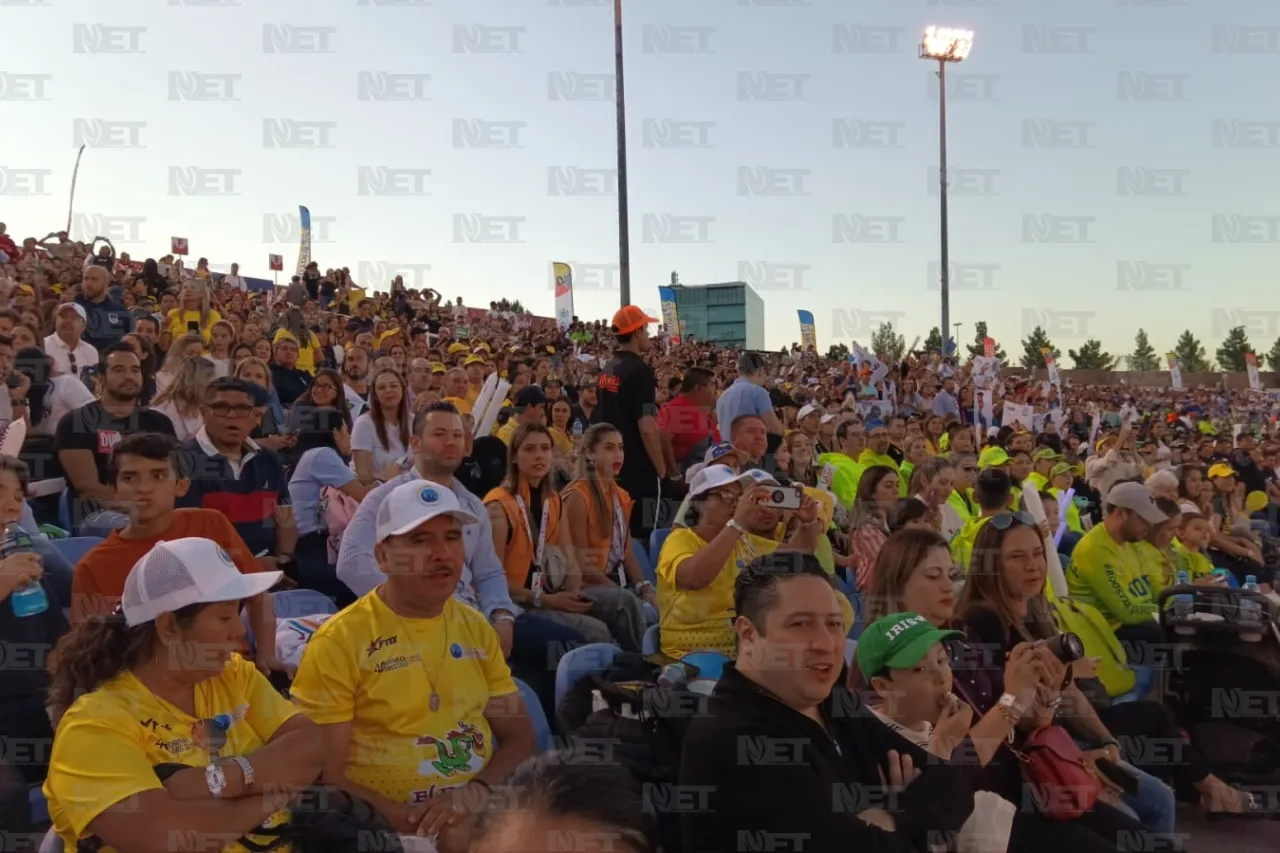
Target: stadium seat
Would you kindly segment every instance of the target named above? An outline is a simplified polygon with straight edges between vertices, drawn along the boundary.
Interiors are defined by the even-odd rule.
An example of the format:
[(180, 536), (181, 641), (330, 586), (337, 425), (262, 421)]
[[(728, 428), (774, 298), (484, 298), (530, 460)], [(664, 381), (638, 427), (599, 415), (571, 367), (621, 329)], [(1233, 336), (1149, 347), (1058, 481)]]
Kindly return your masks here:
[(48, 823), (50, 819), (47, 802), (40, 785), (34, 785), (29, 788), (29, 808), (32, 825), (39, 826)]
[(294, 589), (272, 593), (271, 597), (274, 611), (278, 618), (295, 618), (323, 614), (332, 614), (337, 612), (336, 606), (332, 600), (318, 591), (306, 589)]
[(537, 747), (539, 752), (544, 752), (552, 749), (552, 732), (539, 699), (531, 687), (519, 679), (513, 679), (520, 693), (527, 713), (533, 726), (537, 740)]
[(646, 656), (657, 653), (660, 649), (659, 625), (652, 625), (647, 628), (642, 641), (642, 653)]
[(579, 679), (588, 675), (601, 674), (607, 670), (616, 656), (621, 650), (616, 645), (601, 643), (593, 643), (573, 649), (562, 657), (556, 670), (554, 692), (555, 705), (557, 709), (564, 696)]
[(54, 549), (74, 567), (86, 553), (104, 540), (100, 537), (82, 536), (51, 540)]
[(849, 592), (848, 597), (851, 605), (854, 611), (854, 623), (848, 635), (848, 638), (856, 641), (860, 636), (865, 626), (865, 607), (862, 594), (854, 588)]
[(633, 553), (638, 563), (642, 570), (643, 577), (651, 583), (656, 585), (656, 563), (651, 560), (649, 554), (643, 544), (639, 539), (632, 538), (630, 541)]
[[(662, 547), (671, 532), (672, 528), (660, 528), (655, 530), (650, 534), (649, 551), (651, 556), (651, 560), (656, 572)], [(656, 583), (655, 579), (650, 581)]]
[(66, 489), (60, 493), (58, 500), (58, 522), (59, 526), (68, 531), (73, 531), (71, 516), (71, 507), (70, 490)]

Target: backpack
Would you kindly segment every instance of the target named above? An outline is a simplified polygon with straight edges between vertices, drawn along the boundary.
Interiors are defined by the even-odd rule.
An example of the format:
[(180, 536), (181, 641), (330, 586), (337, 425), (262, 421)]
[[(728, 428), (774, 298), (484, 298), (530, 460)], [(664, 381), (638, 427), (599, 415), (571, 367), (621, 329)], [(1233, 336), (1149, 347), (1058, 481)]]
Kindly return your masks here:
[(679, 814), (664, 805), (678, 782), (683, 742), (694, 717), (705, 714), (707, 697), (686, 689), (658, 685), (654, 680), (655, 667), (639, 654), (620, 652), (604, 675), (589, 675), (580, 679), (563, 698), (556, 712), (562, 731), (566, 733), (560, 751), (570, 760), (615, 762), (626, 768), (641, 785), (647, 811), (655, 815), (659, 835), (666, 853), (679, 853), (682, 844)]
[(346, 528), (355, 515), (360, 504), (340, 489), (327, 485), (321, 492), (321, 512), (327, 531), (327, 557), (330, 565), (336, 564), (342, 538)]
[(1126, 653), (1115, 634), (1100, 612), (1088, 603), (1065, 598), (1049, 598), (1060, 631), (1075, 633), (1082, 641), (1087, 655), (1099, 658), (1097, 678), (1105, 688), (1107, 695), (1113, 697), (1124, 695), (1134, 689), (1136, 682), (1136, 675), (1129, 665)]

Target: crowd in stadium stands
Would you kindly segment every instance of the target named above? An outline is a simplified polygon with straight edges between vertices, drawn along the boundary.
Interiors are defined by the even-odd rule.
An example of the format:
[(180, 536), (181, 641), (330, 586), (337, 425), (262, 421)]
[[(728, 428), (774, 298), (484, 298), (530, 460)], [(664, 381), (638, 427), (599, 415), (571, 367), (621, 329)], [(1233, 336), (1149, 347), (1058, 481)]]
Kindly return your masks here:
[(10, 438), (0, 459), (0, 643), (0, 824), (46, 850), (275, 849), (535, 850), (710, 851), (1116, 851), (1180, 849), (1179, 802), (1215, 818), (1274, 818), (1280, 781), (1280, 634), (1273, 583), (1280, 560), (1280, 439), (1270, 398), (1258, 392), (1052, 383), (991, 360), (929, 352), (837, 359), (797, 347), (759, 353), (684, 339), (632, 304), (605, 320), (558, 326), (505, 300), (486, 308), (312, 264), (273, 292), (173, 256), (136, 262), (103, 241), (13, 240), (0, 228), (0, 418)]

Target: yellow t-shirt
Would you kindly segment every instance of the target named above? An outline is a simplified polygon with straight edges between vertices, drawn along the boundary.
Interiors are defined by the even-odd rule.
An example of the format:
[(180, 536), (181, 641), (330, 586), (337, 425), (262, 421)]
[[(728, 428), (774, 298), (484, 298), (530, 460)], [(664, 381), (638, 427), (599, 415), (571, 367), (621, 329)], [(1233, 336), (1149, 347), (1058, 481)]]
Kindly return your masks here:
[(657, 592), (659, 605), (661, 652), (672, 657), (680, 657), (696, 650), (713, 650), (732, 656), (736, 653), (736, 637), (731, 625), (734, 615), (734, 585), (739, 571), (756, 558), (773, 552), (779, 543), (748, 533), (740, 538), (728, 562), (707, 587), (697, 590), (678, 590), (675, 583), (677, 569), (686, 560), (707, 545), (691, 528), (678, 528), (669, 535), (661, 549), (657, 571)]
[(1157, 609), (1152, 590), (1151, 577), (1143, 566), (1141, 552), (1131, 545), (1123, 545), (1115, 541), (1104, 525), (1099, 524), (1084, 535), (1073, 551), (1067, 573), (1069, 597), (1087, 602), (1098, 609), (1115, 630), (1119, 625), (1149, 624)]
[[(322, 726), (353, 721), (345, 777), (398, 804), (422, 803), (438, 790), (465, 784), (486, 765), (494, 751), (493, 735), (483, 712), (490, 698), (512, 694), (517, 690), (503, 656), (497, 634), (481, 613), (450, 598), (442, 615), (431, 619), (401, 618), (384, 603), (376, 589), (330, 619), (311, 637), (290, 693), (296, 706)], [(440, 711), (432, 713), (428, 707), (434, 690), (440, 695)]]
[(349, 289), (348, 300), (349, 311), (353, 314), (357, 312), (358, 308), (359, 302), (366, 298), (366, 291), (361, 288), (353, 288)]
[[(188, 333), (190, 323), (200, 323), (200, 311), (183, 311), (179, 309), (173, 309), (168, 313), (171, 336), (175, 338)], [(210, 309), (207, 323), (199, 329), (205, 341), (210, 342), (212, 327), (223, 318), (218, 311)]]
[[(316, 358), (321, 350), (317, 336), (308, 330), (309, 341), (305, 345), (299, 340), (299, 355), (296, 368), (314, 375), (315, 371)], [(297, 341), (296, 336), (284, 329), (277, 329), (272, 339), (273, 345), (283, 338), (290, 338)]]
[(441, 402), (447, 402), (453, 404), (458, 410), (460, 414), (473, 414), (472, 404), (464, 398), (454, 397), (444, 397)]
[[(48, 777), (43, 788), (53, 822), (66, 850), (74, 850), (92, 821), (109, 808), (137, 794), (163, 787), (152, 768), (161, 763), (178, 763), (200, 768), (209, 764), (209, 752), (200, 745), (197, 724), (225, 715), (230, 722), (221, 756), (253, 756), (296, 711), (249, 662), (234, 654), (221, 674), (196, 685), (196, 719), (158, 698), (128, 671), (79, 698), (61, 719), (53, 743)], [(286, 812), (278, 812), (265, 823), (277, 826), (289, 819)], [(245, 848), (236, 842), (223, 849), (245, 853)], [(269, 842), (270, 838), (249, 836), (255, 841)]]

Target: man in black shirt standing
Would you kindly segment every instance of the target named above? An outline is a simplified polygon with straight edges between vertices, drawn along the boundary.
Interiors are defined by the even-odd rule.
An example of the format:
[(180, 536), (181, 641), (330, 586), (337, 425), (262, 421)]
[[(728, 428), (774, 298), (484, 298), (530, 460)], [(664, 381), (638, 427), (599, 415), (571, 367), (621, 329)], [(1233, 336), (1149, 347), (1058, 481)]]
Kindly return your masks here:
[[(152, 432), (175, 435), (172, 421), (163, 414), (138, 405), (143, 382), (140, 361), (128, 343), (118, 342), (110, 345), (100, 353), (99, 371), (103, 382), (102, 398), (65, 414), (55, 429), (55, 446), (59, 461), (65, 473), (72, 499), (73, 523), (85, 518), (85, 526), (93, 526), (91, 516), (97, 514), (101, 508), (98, 502), (113, 500), (114, 490), (107, 469), (115, 446), (125, 434)], [(104, 527), (112, 527), (119, 518), (101, 518)]]
[(613, 425), (622, 435), (625, 455), (618, 481), (636, 503), (631, 518), (631, 536), (647, 543), (653, 529), (660, 526), (659, 512), (660, 480), (667, 475), (657, 423), (656, 374), (642, 357), (649, 347), (648, 324), (660, 322), (635, 305), (627, 305), (616, 312), (612, 320), (612, 331), (617, 339), (614, 354), (598, 379), (599, 421)]

